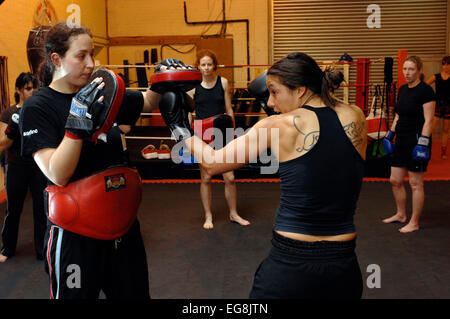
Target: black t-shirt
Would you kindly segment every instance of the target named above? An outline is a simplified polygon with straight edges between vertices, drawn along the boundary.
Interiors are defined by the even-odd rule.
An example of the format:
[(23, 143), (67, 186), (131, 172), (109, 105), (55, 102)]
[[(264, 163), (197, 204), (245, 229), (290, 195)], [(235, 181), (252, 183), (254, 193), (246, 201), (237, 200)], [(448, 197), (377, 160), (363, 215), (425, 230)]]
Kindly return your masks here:
[(428, 102), (435, 101), (435, 95), (433, 89), (429, 85), (424, 82), (421, 82), (416, 86), (410, 89), (407, 84), (400, 87), (398, 94), (397, 104), (394, 111), (399, 115), (399, 118), (395, 129), (396, 133), (402, 135), (417, 134), (421, 134), (422, 129), (425, 121), (424, 114), (423, 105)]
[[(20, 136), (14, 137), (8, 134), (8, 138), (13, 139), (13, 144), (9, 148), (5, 150), (6, 155), (7, 163), (22, 164), (32, 164), (35, 162), (31, 159), (26, 157), (22, 157), (20, 154), (21, 150), (21, 145)], [(16, 113), (20, 114), (21, 109), (14, 105), (4, 110), (0, 115), (0, 121), (9, 124), (12, 115)], [(15, 123), (11, 123), (11, 125), (16, 125)]]
[[(76, 94), (64, 94), (56, 91), (48, 87), (42, 89), (35, 95), (25, 101), (20, 119), (19, 125), (22, 136), (22, 156), (30, 156), (37, 151), (44, 148), (57, 148), (64, 137), (66, 120), (69, 113), (72, 97)], [(113, 127), (108, 134), (106, 143), (99, 139), (97, 144), (86, 140), (83, 143), (82, 149), (77, 167), (70, 181), (74, 181), (87, 176), (111, 166), (124, 164), (125, 160), (119, 127)], [(122, 105), (115, 123), (132, 125), (136, 122), (140, 115), (144, 103), (142, 93), (140, 92), (126, 91)]]

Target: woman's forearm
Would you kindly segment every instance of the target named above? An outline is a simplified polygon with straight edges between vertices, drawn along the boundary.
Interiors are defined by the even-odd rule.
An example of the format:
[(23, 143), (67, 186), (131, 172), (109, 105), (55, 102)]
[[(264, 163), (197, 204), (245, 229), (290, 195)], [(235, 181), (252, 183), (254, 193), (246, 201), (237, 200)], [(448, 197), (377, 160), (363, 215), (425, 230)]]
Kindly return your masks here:
[(422, 129), (421, 135), (425, 136), (430, 137), (432, 133), (432, 129), (433, 121), (431, 120), (429, 120), (425, 122)]
[(209, 175), (214, 175), (234, 170), (243, 166), (248, 160), (248, 158), (242, 158), (238, 155), (239, 149), (238, 145), (242, 144), (243, 140), (239, 141), (235, 140), (232, 141), (220, 150), (215, 150), (196, 136), (193, 136), (185, 140), (186, 145), (199, 164), (204, 168)]
[(394, 119), (391, 126), (390, 130), (393, 132), (395, 132), (396, 127), (399, 117), (399, 115), (397, 114), (395, 114)]
[(32, 155), (34, 158), (37, 164), (46, 177), (55, 184), (59, 186), (64, 186), (67, 184), (74, 173), (78, 163), (83, 141), (81, 139), (77, 140), (65, 137), (57, 149), (51, 148), (42, 149)]

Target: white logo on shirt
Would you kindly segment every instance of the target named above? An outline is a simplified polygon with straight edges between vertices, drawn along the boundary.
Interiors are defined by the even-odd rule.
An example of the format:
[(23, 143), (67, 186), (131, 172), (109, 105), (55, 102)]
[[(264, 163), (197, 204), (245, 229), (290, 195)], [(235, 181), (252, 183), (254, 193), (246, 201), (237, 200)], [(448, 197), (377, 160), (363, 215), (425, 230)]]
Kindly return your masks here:
[(27, 136), (31, 135), (36, 134), (38, 133), (38, 129), (32, 129), (28, 131), (23, 133), (23, 136)]
[(14, 123), (18, 124), (19, 122), (19, 114), (15, 113), (14, 113), (11, 118)]

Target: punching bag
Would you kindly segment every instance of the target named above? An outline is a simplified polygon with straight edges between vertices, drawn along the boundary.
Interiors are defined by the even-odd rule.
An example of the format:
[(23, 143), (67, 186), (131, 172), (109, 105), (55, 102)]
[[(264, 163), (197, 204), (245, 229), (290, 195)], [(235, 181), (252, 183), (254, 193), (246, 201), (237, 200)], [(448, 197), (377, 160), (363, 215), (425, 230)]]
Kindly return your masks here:
[(40, 64), (44, 61), (45, 57), (44, 53), (44, 49), (45, 39), (47, 34), (51, 27), (52, 26), (40, 26), (30, 30), (27, 43), (27, 56), (30, 69), (31, 73), (33, 73), (38, 79), (39, 77), (38, 73)]

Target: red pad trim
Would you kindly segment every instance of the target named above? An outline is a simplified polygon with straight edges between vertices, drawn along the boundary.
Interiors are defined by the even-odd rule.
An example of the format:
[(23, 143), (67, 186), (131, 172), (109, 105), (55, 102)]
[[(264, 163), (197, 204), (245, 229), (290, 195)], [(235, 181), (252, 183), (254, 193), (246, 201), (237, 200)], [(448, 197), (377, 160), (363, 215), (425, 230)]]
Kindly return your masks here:
[[(125, 84), (122, 78), (114, 72), (110, 70), (102, 69), (104, 70), (99, 70), (92, 75), (93, 77), (102, 76), (101, 72), (102, 73), (107, 72), (105, 73), (109, 74), (111, 79), (117, 87), (117, 88), (114, 94), (116, 95), (113, 98), (113, 103), (110, 108), (108, 115), (100, 129), (94, 133), (91, 139), (94, 141), (97, 141), (99, 134), (106, 133), (110, 130), (114, 123), (121, 106), (125, 92)], [(95, 74), (99, 72), (101, 74)]]
[(68, 131), (66, 131), (65, 134), (65, 136), (71, 139), (78, 140), (82, 138)]
[(198, 81), (202, 82), (202, 76), (200, 71), (196, 70), (169, 70), (161, 72), (155, 73), (150, 77), (150, 83), (153, 84), (160, 82), (183, 82)]

